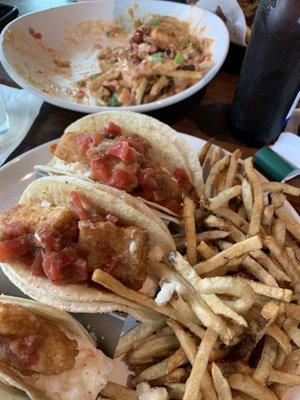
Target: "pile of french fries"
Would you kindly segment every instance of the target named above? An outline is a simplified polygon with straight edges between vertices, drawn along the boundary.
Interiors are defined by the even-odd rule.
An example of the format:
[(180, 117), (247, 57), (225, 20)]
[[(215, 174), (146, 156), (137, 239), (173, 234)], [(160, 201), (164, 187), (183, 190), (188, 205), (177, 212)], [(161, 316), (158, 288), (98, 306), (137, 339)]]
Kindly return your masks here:
[(229, 155), (211, 143), (207, 143), (199, 155), (205, 178), (204, 193), (198, 205), (191, 198), (185, 198), (184, 203), (182, 228), (174, 236), (178, 251), (169, 253), (164, 264), (152, 264), (151, 271), (162, 287), (165, 282), (175, 283), (177, 288), (166, 304), (158, 306), (155, 300), (141, 293), (130, 290), (101, 270), (95, 271), (93, 279), (110, 290), (150, 310), (149, 321), (139, 323), (120, 338), (115, 357), (124, 356), (133, 373), (127, 388), (109, 383), (102, 393), (103, 398), (118, 399), (137, 399), (135, 388), (140, 382), (147, 382), (152, 387), (161, 386), (166, 388), (170, 399), (203, 400), (272, 400), (281, 399), (289, 387), (300, 385), (300, 256), (300, 225), (287, 207), (285, 195), (300, 196), (300, 189), (276, 182), (263, 182), (253, 167), (252, 157), (242, 161), (240, 149)]

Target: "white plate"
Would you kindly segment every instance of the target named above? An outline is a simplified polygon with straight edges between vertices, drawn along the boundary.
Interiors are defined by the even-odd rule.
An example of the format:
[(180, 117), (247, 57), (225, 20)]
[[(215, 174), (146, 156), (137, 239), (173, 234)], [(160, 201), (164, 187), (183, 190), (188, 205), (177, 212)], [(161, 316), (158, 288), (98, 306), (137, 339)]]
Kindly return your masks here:
[[(37, 164), (46, 164), (52, 157), (49, 151), (49, 145), (57, 141), (52, 141), (37, 147), (29, 151), (9, 162), (0, 169), (0, 212), (7, 210), (11, 205), (16, 203), (27, 185), (36, 178), (36, 173), (33, 168)], [(110, 379), (121, 384), (126, 384), (128, 374), (128, 370), (123, 362), (119, 361), (115, 363), (115, 369)], [(199, 151), (201, 147), (206, 141), (186, 134), (182, 134), (191, 147), (196, 151)], [(283, 400), (299, 400), (300, 392), (300, 386), (290, 390)], [(121, 326), (117, 327), (117, 321), (110, 316), (104, 315), (97, 315), (98, 321), (101, 316), (104, 325), (108, 318), (110, 324), (115, 324), (112, 330), (116, 332)], [(104, 343), (106, 352), (110, 353), (109, 336), (105, 334)], [(0, 274), (0, 289), (3, 289)], [(109, 332), (109, 326), (107, 326), (105, 331)], [(289, 210), (294, 210), (289, 204)], [(9, 286), (9, 281), (5, 283)], [(131, 327), (132, 320), (129, 325)]]
[[(61, 107), (86, 113), (105, 111), (112, 108), (77, 103), (65, 93), (53, 94), (46, 93), (42, 90), (49, 90), (49, 83), (55, 82), (60, 87), (75, 87), (71, 80), (78, 80), (83, 74), (84, 69), (90, 72), (99, 64), (95, 57), (96, 49), (91, 55), (91, 50), (97, 42), (97, 38), (93, 31), (82, 38), (80, 45), (72, 43), (68, 32), (80, 22), (85, 22), (89, 20), (103, 20), (110, 21), (117, 18), (121, 15), (127, 17), (129, 8), (133, 8), (135, 17), (151, 14), (168, 15), (187, 20), (195, 33), (200, 35), (200, 30), (205, 27), (203, 35), (214, 40), (214, 44), (212, 48), (214, 66), (205, 76), (194, 85), (180, 93), (161, 100), (142, 105), (121, 107), (125, 110), (144, 112), (164, 107), (178, 102), (192, 95), (204, 87), (216, 74), (222, 65), (228, 52), (229, 42), (229, 35), (226, 27), (222, 20), (213, 13), (194, 6), (164, 1), (143, 0), (136, 2), (132, 0), (100, 0), (74, 3), (25, 15), (13, 21), (3, 30), (0, 40), (0, 58), (7, 72), (19, 85), (40, 97), (45, 101)], [(36, 40), (32, 38), (28, 31), (29, 26), (43, 35), (42, 43), (46, 46), (60, 52), (62, 56), (70, 60), (74, 66), (69, 76), (58, 73), (53, 60), (53, 55)], [(77, 65), (79, 69), (75, 71)]]

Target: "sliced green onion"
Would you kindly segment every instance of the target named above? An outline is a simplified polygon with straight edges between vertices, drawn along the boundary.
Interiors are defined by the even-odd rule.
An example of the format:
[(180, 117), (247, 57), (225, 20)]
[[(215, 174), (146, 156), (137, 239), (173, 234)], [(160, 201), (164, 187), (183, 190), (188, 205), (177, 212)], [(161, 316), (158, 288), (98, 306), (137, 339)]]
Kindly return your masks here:
[(110, 98), (108, 102), (108, 105), (114, 107), (118, 107), (122, 105), (119, 101), (118, 98), (118, 96), (115, 92)]
[(147, 57), (147, 61), (148, 60), (154, 63), (155, 64), (159, 64), (163, 62), (164, 58), (164, 54), (162, 52), (158, 52), (153, 54), (152, 55)]
[(160, 17), (156, 16), (152, 18), (150, 22), (150, 23), (152, 27), (156, 27), (160, 25), (162, 20), (161, 19)]
[(185, 60), (183, 54), (178, 52), (175, 57), (175, 60), (176, 64), (180, 64), (179, 65), (184, 63)]
[(189, 47), (193, 49), (197, 49), (198, 48), (197, 44), (191, 42), (190, 44), (189, 42)]

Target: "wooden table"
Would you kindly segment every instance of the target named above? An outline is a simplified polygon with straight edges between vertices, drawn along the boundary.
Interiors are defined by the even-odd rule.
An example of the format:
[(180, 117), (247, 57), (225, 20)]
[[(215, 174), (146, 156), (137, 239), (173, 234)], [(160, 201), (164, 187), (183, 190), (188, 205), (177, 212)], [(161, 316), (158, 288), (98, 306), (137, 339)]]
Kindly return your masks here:
[[(228, 125), (228, 115), (237, 82), (237, 76), (221, 70), (209, 85), (204, 89), (192, 97), (178, 104), (150, 113), (150, 115), (168, 124), (177, 130), (206, 140), (212, 137), (214, 143), (232, 152), (237, 147), (241, 148), (244, 157), (254, 154), (257, 149), (244, 146), (236, 141), (231, 135)], [(84, 115), (80, 113), (59, 108), (50, 104), (44, 103), (38, 116), (25, 139), (12, 154), (9, 159), (11, 159), (24, 152), (36, 146), (54, 139), (58, 138), (69, 124)], [(71, 1), (66, 0), (0, 0), (4, 3), (17, 5), (21, 14), (32, 11), (57, 5), (66, 4)], [(16, 86), (12, 80), (10, 79), (1, 66), (0, 71), (0, 83)], [(300, 210), (300, 199), (291, 198), (290, 200), (299, 213)], [(300, 187), (300, 178), (295, 178), (291, 183)]]

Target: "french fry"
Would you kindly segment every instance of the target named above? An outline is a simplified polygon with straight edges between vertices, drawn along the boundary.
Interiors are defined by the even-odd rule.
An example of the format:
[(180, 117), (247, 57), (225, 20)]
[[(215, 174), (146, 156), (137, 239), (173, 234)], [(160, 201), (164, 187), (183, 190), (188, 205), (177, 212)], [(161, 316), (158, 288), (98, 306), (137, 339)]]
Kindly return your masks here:
[(270, 371), (269, 380), (269, 381), (286, 385), (291, 386), (296, 386), (300, 385), (300, 377), (299, 375), (291, 374), (286, 372), (275, 370), (274, 369)]
[(231, 155), (229, 164), (227, 172), (225, 181), (225, 185), (224, 187), (225, 189), (234, 186), (234, 183), (236, 176), (238, 168), (238, 161), (241, 155), (241, 151), (238, 149), (236, 149)]
[[(180, 320), (180, 318), (177, 314), (174, 309), (169, 306), (157, 306), (153, 299), (141, 293), (128, 288), (116, 279), (109, 274), (105, 272), (100, 269), (96, 269), (93, 273), (92, 278), (93, 281), (100, 284), (106, 288), (119, 295), (127, 299), (147, 307), (163, 315), (176, 320)], [(193, 333), (197, 334), (199, 331), (197, 326), (188, 320), (182, 320), (182, 324), (190, 329)]]
[(298, 326), (300, 324), (294, 320), (290, 318), (287, 318), (283, 323), (282, 325), (285, 332), (290, 339), (291, 340), (299, 347), (300, 347), (300, 330)]
[(298, 197), (300, 196), (300, 188), (284, 183), (276, 182), (263, 182), (262, 185), (262, 190), (265, 192), (283, 192), (283, 193)]
[[(191, 309), (188, 303), (183, 299), (181, 295), (177, 295), (177, 298), (174, 298), (170, 300), (170, 302), (171, 306), (175, 309), (177, 313), (181, 318), (185, 318), (191, 321), (195, 324), (199, 324), (199, 321)], [(202, 338), (203, 336), (205, 331), (203, 328), (203, 333)]]
[(288, 355), (292, 353), (292, 346), (288, 337), (284, 332), (284, 331), (280, 329), (278, 325), (274, 324), (272, 324), (266, 331), (266, 333), (277, 341), (281, 347), (285, 352)]
[(228, 382), (232, 389), (234, 389), (251, 396), (252, 397), (257, 400), (262, 400), (260, 399), (269, 400), (278, 400), (276, 395), (268, 388), (262, 384), (255, 381), (252, 377), (242, 374), (236, 373), (229, 376)]
[(242, 217), (237, 213), (230, 209), (226, 207), (220, 207), (213, 211), (213, 213), (221, 217), (230, 222), (236, 227), (239, 228), (245, 235), (248, 231), (249, 227), (249, 223)]
[(131, 350), (135, 347), (135, 342), (140, 341), (149, 337), (157, 330), (163, 327), (166, 323), (164, 319), (160, 319), (152, 323), (154, 324), (148, 324), (140, 323), (120, 337), (117, 347), (115, 351), (114, 358), (118, 358)]
[(258, 234), (260, 230), (260, 226), (262, 213), (264, 205), (262, 188), (257, 175), (253, 167), (252, 156), (244, 160), (244, 165), (245, 171), (250, 183), (253, 194), (253, 206), (250, 223), (249, 227), (248, 236), (253, 236)]
[(205, 143), (201, 148), (199, 155), (199, 161), (201, 166), (203, 165), (204, 161), (209, 150), (212, 144), (212, 139), (211, 139), (206, 142)]
[(132, 380), (132, 384), (137, 385), (138, 383), (152, 381), (161, 377), (169, 374), (179, 367), (187, 363), (188, 361), (184, 352), (181, 347), (170, 356), (162, 361), (158, 363), (151, 366), (143, 371), (136, 377)]
[(202, 395), (203, 399), (215, 400), (219, 400), (218, 399), (214, 386), (212, 378), (208, 370), (209, 369), (206, 369), (203, 375), (201, 384), (200, 388)]
[(165, 335), (160, 337), (155, 337), (147, 341), (141, 346), (137, 349), (130, 353), (128, 357), (129, 362), (133, 364), (145, 359), (159, 356), (159, 354), (165, 351), (180, 347), (179, 346), (179, 343), (175, 335)]
[(272, 338), (269, 336), (267, 336), (265, 342), (261, 356), (255, 371), (254, 371), (253, 375), (252, 375), (255, 380), (262, 383), (265, 383), (268, 379), (270, 372), (271, 369), (276, 359), (278, 347), (278, 343)]
[(227, 155), (224, 157), (212, 166), (212, 167), (205, 183), (204, 189), (204, 193), (207, 198), (209, 198), (213, 195), (213, 191), (212, 190), (215, 183), (218, 177), (222, 171), (226, 168), (229, 163), (230, 157), (231, 156)]
[(247, 179), (243, 178), (242, 181), (242, 198), (244, 206), (245, 207), (248, 220), (251, 220), (251, 218), (253, 207), (253, 196), (251, 186), (248, 181)]
[(201, 240), (200, 244), (198, 245), (197, 249), (202, 259), (206, 259), (205, 260), (210, 258), (217, 254), (209, 245), (207, 245), (205, 241)]
[(226, 229), (228, 226), (224, 219), (218, 217), (214, 215), (208, 215), (203, 221), (204, 225), (209, 228), (216, 228), (222, 230), (226, 230)]
[(243, 255), (248, 253), (262, 248), (262, 242), (259, 236), (256, 235), (243, 241), (244, 242), (239, 242), (235, 244), (230, 248), (219, 253), (210, 259), (199, 263), (194, 266), (196, 272), (201, 275), (208, 273), (224, 265), (228, 264), (228, 262)]
[(262, 217), (262, 224), (267, 227), (269, 227), (271, 224), (273, 218), (274, 212), (276, 208), (273, 204), (268, 204), (270, 205), (265, 206), (263, 210)]
[(232, 395), (230, 387), (227, 380), (223, 375), (217, 364), (213, 363), (212, 364), (212, 377), (214, 385), (218, 395), (218, 400), (232, 400)]
[(152, 381), (150, 381), (150, 385), (153, 386), (161, 386), (166, 384), (167, 383), (178, 383), (184, 381), (186, 381), (190, 373), (190, 370), (182, 368), (177, 368), (169, 374), (156, 379)]
[(247, 256), (242, 262), (243, 267), (250, 273), (254, 276), (262, 283), (266, 285), (277, 287), (278, 287), (278, 285), (274, 277), (262, 267), (259, 263), (249, 256)]
[[(274, 277), (270, 274), (257, 262), (249, 256), (245, 257), (247, 258), (243, 258), (239, 261), (245, 269), (258, 279), (258, 280), (267, 285), (273, 286), (277, 286), (278, 288), (278, 285)], [(218, 241), (218, 244), (221, 249), (224, 250), (231, 247), (234, 244), (230, 243), (232, 242)], [(221, 272), (217, 275), (223, 275)], [(219, 269), (215, 272), (217, 272), (221, 269)]]
[(286, 252), (284, 252), (279, 244), (273, 237), (269, 236), (265, 236), (263, 242), (264, 240), (264, 245), (267, 246), (270, 251), (270, 252), (279, 263), (286, 272), (293, 282), (297, 282), (299, 281), (299, 277), (292, 263), (290, 262)]
[(272, 224), (272, 235), (277, 241), (280, 245), (284, 245), (285, 241), (286, 231), (285, 222), (279, 219), (275, 219)]
[(191, 265), (195, 265), (197, 262), (197, 252), (195, 221), (194, 215), (195, 209), (195, 205), (192, 199), (185, 197), (184, 200), (183, 213), (183, 217), (186, 235), (186, 242), (187, 256), (188, 260)]
[(236, 197), (241, 195), (241, 185), (236, 185), (232, 187), (225, 189), (214, 197), (210, 198), (206, 200), (203, 200), (204, 206), (206, 206), (208, 209), (213, 211), (223, 206), (229, 202), (232, 199)]
[(204, 231), (200, 233), (196, 234), (196, 238), (197, 242), (204, 241), (209, 241), (221, 239), (226, 238), (230, 233), (229, 231), (219, 230), (210, 230), (208, 231)]
[(210, 354), (212, 351), (218, 337), (217, 333), (208, 328), (201, 342), (197, 352), (195, 361), (189, 378), (186, 383), (186, 387), (184, 395), (182, 400), (197, 400), (200, 392), (201, 383), (203, 375), (207, 367), (208, 362)]
[(101, 390), (101, 394), (109, 399), (114, 400), (126, 399), (131, 400), (138, 400), (135, 390), (129, 388), (115, 383), (113, 382), (107, 382), (106, 386)]
[(281, 281), (291, 282), (291, 278), (283, 271), (280, 268), (277, 263), (262, 251), (260, 250), (256, 250), (258, 251), (251, 252), (250, 254), (252, 258), (253, 258), (263, 266), (276, 280)]
[(285, 222), (286, 228), (299, 242), (300, 240), (300, 225), (290, 214), (285, 208), (281, 207), (275, 210), (275, 212), (278, 217), (279, 218)]
[(273, 287), (265, 285), (264, 284), (248, 280), (245, 281), (252, 287), (253, 291), (257, 294), (262, 295), (279, 300), (282, 300), (286, 302), (290, 302), (292, 298), (292, 291), (288, 289), (284, 289), (277, 287)]
[(274, 364), (274, 368), (277, 369), (281, 369), (285, 361), (287, 356), (284, 350), (280, 347), (279, 347), (277, 352), (277, 356), (275, 361)]
[(193, 365), (196, 357), (197, 350), (197, 346), (195, 341), (191, 335), (183, 329), (183, 327), (177, 322), (173, 320), (168, 320), (167, 323), (173, 330), (178, 340), (188, 359), (191, 364), (192, 365)]
[(212, 362), (218, 361), (223, 359), (224, 358), (230, 353), (230, 349), (229, 347), (225, 347), (225, 348), (220, 347), (218, 348), (213, 350), (210, 357), (209, 361)]

